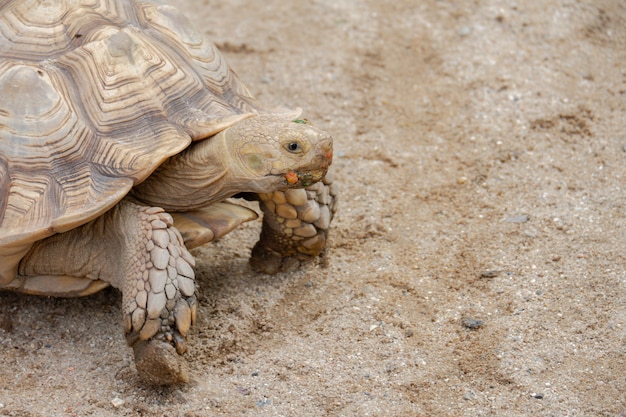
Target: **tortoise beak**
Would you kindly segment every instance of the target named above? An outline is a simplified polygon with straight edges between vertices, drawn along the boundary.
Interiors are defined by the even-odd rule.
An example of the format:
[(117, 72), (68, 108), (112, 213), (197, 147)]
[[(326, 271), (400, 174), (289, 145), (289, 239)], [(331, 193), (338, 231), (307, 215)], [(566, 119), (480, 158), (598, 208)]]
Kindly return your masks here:
[(309, 172), (310, 176), (310, 185), (322, 179), (326, 174), (328, 169), (332, 162), (333, 154), (333, 139), (328, 135), (320, 141), (319, 152), (314, 161), (312, 165), (313, 169)]
[(322, 168), (327, 169), (331, 165), (333, 156), (333, 139), (329, 136), (327, 136), (320, 141), (320, 156), (318, 160)]
[(330, 165), (331, 165), (333, 156), (333, 145), (332, 138), (329, 137), (320, 144), (320, 149), (310, 166), (311, 169), (304, 171), (296, 172), (298, 181), (291, 184), (301, 187), (306, 187), (315, 183), (323, 179), (327, 172)]

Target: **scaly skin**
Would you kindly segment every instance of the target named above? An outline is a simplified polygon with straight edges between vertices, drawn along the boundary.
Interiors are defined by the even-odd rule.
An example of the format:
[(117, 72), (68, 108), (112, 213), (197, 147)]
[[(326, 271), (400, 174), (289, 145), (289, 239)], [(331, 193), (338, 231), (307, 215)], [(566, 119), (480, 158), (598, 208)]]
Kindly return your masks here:
[(333, 181), (331, 175), (327, 174), (322, 181), (303, 189), (291, 189), (258, 195), (264, 214), (262, 232), (259, 240), (253, 249), (250, 261), (251, 266), (255, 271), (270, 274), (293, 271), (305, 263), (324, 255), (326, 247), (330, 223), (337, 209), (338, 194), (337, 185)]
[(139, 206), (127, 200), (123, 201), (99, 218), (73, 230), (37, 242), (23, 259), (19, 268), (19, 278), (28, 281), (28, 277), (51, 276), (67, 276), (106, 282), (122, 291), (122, 307), (124, 318), (124, 328), (128, 343), (134, 348), (138, 372), (145, 381), (155, 384), (170, 384), (188, 381), (188, 375), (185, 362), (180, 355), (186, 350), (185, 338), (195, 318), (196, 302), (193, 266), (194, 260), (185, 247), (179, 233), (173, 226), (172, 218), (160, 208)]

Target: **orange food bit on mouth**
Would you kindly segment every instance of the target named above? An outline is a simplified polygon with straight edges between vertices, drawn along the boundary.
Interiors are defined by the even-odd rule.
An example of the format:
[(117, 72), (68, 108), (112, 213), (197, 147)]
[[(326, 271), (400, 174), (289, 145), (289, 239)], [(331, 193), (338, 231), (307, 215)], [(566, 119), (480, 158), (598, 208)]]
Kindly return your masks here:
[(285, 176), (286, 179), (289, 184), (295, 184), (299, 181), (298, 176), (295, 172), (288, 172)]

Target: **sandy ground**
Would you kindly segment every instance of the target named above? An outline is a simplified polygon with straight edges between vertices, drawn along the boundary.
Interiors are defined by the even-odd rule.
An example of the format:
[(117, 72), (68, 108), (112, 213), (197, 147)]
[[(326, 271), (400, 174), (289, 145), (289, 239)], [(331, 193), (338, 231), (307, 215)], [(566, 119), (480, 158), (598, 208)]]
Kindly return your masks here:
[(0, 416), (187, 416), (626, 416), (626, 3), (616, 0), (487, 1), (319, 0), (218, 1), (187, 0), (179, 4), (197, 27), (212, 37), (253, 92), (266, 103), (304, 107), (306, 116), (335, 136), (334, 172), (342, 188), (340, 212), (335, 221), (327, 264), (273, 277), (251, 273), (246, 260), (260, 230), (260, 223), (249, 224), (215, 244), (197, 250), (201, 316), (190, 338), (193, 381), (186, 386), (154, 389), (140, 382), (121, 332), (120, 295), (112, 289), (84, 299), (50, 299), (0, 293)]

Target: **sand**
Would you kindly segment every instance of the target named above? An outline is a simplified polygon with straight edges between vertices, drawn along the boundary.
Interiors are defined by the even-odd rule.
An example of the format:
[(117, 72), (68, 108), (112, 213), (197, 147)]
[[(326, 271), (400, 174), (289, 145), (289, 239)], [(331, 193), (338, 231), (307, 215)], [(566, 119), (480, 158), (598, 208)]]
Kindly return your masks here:
[(255, 96), (269, 104), (303, 108), (307, 117), (335, 137), (334, 175), (343, 189), (325, 265), (311, 265), (295, 273), (270, 276), (253, 273), (246, 262), (260, 230), (260, 222), (250, 223), (215, 243), (193, 251), (198, 261), (199, 319), (189, 338), (192, 381), (183, 387), (153, 388), (140, 382), (121, 329), (120, 294), (112, 289), (83, 299), (53, 299), (0, 292), (0, 416), (625, 416), (626, 408), (626, 4), (616, 0), (483, 1), (321, 0), (216, 1), (186, 0), (179, 3), (194, 25), (213, 39)]

